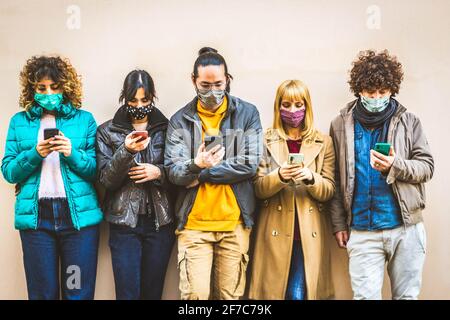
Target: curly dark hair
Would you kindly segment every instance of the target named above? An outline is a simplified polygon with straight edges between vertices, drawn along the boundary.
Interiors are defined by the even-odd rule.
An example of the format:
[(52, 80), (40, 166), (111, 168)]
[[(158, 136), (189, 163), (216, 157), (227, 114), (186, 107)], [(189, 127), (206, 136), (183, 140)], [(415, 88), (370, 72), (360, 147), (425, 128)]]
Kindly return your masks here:
[(350, 80), (348, 81), (351, 90), (357, 98), (363, 90), (372, 91), (383, 89), (389, 90), (394, 97), (399, 91), (403, 76), (402, 64), (398, 61), (396, 57), (389, 54), (388, 50), (384, 50), (378, 53), (372, 50), (368, 50), (359, 52), (357, 59), (352, 64), (352, 68), (350, 72)]
[(59, 56), (32, 56), (26, 63), (20, 74), (21, 92), (19, 103), (21, 107), (28, 111), (32, 106), (34, 102), (35, 89), (38, 82), (45, 78), (48, 78), (61, 85), (65, 103), (70, 102), (74, 108), (81, 108), (82, 92), (82, 87), (81, 78), (77, 73), (75, 69), (67, 58), (63, 58)]

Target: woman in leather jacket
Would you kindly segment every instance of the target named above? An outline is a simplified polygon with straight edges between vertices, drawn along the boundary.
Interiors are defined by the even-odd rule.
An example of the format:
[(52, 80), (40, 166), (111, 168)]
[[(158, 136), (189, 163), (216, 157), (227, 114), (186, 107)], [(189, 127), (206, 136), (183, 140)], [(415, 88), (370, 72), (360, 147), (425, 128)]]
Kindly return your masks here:
[(116, 299), (160, 299), (163, 290), (165, 274), (175, 238), (172, 203), (169, 190), (170, 186), (163, 165), (166, 133), (168, 120), (154, 104), (155, 96), (155, 87), (151, 76), (144, 70), (134, 70), (127, 75), (120, 98), (121, 106), (112, 119), (99, 126), (97, 133), (97, 162), (99, 182), (106, 189), (103, 207), (105, 215), (110, 227), (109, 243), (111, 251), (116, 293)]

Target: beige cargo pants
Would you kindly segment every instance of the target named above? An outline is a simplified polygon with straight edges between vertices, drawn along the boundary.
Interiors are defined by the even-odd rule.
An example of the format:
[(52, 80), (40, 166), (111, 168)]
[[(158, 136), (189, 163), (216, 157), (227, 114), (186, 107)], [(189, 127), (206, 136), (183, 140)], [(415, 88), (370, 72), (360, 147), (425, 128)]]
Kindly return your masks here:
[(246, 271), (248, 263), (248, 254), (250, 230), (239, 224), (233, 232), (208, 232), (184, 229), (176, 232), (178, 239), (178, 268), (180, 275), (180, 282), (179, 286), (182, 300), (205, 300), (209, 299), (222, 300), (229, 300), (238, 299), (244, 294), (246, 279)]

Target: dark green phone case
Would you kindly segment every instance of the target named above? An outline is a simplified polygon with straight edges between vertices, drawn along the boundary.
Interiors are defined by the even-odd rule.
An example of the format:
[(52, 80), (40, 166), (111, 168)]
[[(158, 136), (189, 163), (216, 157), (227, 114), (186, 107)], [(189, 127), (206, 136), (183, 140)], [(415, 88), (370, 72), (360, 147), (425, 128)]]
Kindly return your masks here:
[(386, 156), (388, 156), (390, 152), (391, 144), (389, 143), (376, 143), (375, 146), (374, 150)]

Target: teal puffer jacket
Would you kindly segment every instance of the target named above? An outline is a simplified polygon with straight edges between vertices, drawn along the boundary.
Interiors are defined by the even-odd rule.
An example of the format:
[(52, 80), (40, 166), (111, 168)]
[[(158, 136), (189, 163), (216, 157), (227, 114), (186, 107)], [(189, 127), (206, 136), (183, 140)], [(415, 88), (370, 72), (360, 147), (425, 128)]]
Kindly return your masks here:
[[(97, 198), (93, 183), (96, 177), (96, 155), (95, 151), (96, 123), (91, 113), (73, 108), (70, 104), (59, 106), (56, 121), (56, 127), (67, 137), (72, 141), (72, 152), (69, 158), (60, 153), (61, 171), (73, 223), (77, 230), (82, 228), (100, 223), (103, 217)], [(41, 172), (42, 158), (37, 151), (36, 147), (41, 115), (43, 110), (41, 106), (34, 106), (27, 112), (20, 112), (13, 116), (10, 122), (5, 149), (5, 153), (1, 167), (4, 178), (10, 183), (16, 184), (18, 192), (15, 205), (15, 228), (20, 230), (31, 229), (36, 229), (38, 225), (38, 194)]]

